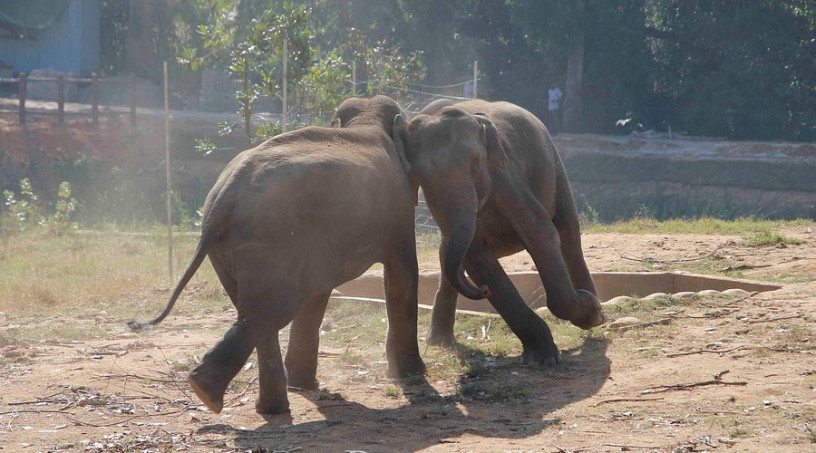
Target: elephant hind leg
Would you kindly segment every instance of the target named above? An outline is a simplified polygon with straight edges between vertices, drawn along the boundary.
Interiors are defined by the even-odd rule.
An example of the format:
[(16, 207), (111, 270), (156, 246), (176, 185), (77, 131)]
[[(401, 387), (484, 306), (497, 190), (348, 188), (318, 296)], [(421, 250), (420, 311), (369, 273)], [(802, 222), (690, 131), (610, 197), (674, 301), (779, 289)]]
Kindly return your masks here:
[(319, 328), (322, 323), (330, 293), (326, 292), (317, 295), (307, 302), (299, 311), (292, 324), (285, 360), (288, 386), (295, 388), (316, 391), (320, 387), (316, 375), (319, 347)]
[(258, 355), (259, 377), (259, 397), (256, 403), (256, 411), (260, 414), (279, 414), (289, 411), (289, 403), (287, 393), (287, 379), (281, 357), (280, 345), (278, 338), (278, 330), (270, 329), (263, 335), (259, 337), (257, 349)]
[(250, 355), (255, 345), (249, 332), (247, 320), (239, 320), (210, 351), (205, 354), (202, 360), (190, 373), (188, 377), (188, 382), (196, 394), (207, 407), (215, 413), (220, 413), (223, 406), (223, 397), (230, 382), (238, 373)]
[(294, 319), (303, 301), (300, 295), (301, 269), (299, 263), (290, 261), (278, 263), (276, 259), (279, 255), (259, 247), (253, 247), (239, 262), (237, 277), (239, 295), (238, 314), (248, 320), (250, 334), (255, 343), (258, 356), (259, 382), (259, 397), (256, 403), (256, 412), (263, 414), (275, 414), (288, 412), (287, 381), (281, 354), (278, 332)]

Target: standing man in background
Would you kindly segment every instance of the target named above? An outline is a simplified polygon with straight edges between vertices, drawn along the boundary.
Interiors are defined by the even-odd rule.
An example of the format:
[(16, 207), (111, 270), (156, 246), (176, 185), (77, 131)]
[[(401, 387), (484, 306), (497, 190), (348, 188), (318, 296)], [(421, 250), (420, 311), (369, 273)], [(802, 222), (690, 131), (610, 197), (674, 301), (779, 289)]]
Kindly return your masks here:
[(548, 91), (548, 113), (546, 123), (547, 128), (549, 131), (551, 136), (555, 136), (560, 132), (561, 124), (561, 103), (563, 98), (563, 94), (560, 88), (554, 83), (552, 83)]
[(472, 79), (466, 82), (464, 86), (464, 97), (467, 98), (471, 98), (471, 100), (474, 96), (474, 83)]

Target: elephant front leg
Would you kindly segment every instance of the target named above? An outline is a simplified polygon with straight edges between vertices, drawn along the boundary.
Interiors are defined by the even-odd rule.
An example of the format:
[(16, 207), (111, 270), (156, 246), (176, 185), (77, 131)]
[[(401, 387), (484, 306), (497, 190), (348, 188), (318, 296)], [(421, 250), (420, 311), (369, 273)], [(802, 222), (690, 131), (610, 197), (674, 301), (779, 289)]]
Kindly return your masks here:
[(575, 290), (562, 255), (561, 239), (545, 207), (527, 190), (515, 190), (511, 184), (505, 182), (496, 192), (497, 202), (505, 216), (509, 219), (536, 265), (547, 295), (547, 305), (551, 312), (560, 319), (566, 320), (583, 329), (588, 329), (604, 323), (606, 318), (598, 299), (592, 292), (584, 289)]
[(388, 324), (388, 329), (386, 343), (386, 354), (389, 366), (388, 371), (389, 376), (403, 378), (412, 375), (421, 375), (425, 373), (426, 367), (420, 356), (417, 337), (418, 297), (418, 270), (415, 241), (412, 229), (409, 234), (404, 235), (405, 239), (401, 241), (391, 255), (384, 262), (384, 279)]
[(247, 321), (243, 319), (237, 322), (212, 349), (205, 354), (201, 362), (189, 374), (188, 381), (195, 393), (208, 408), (216, 413), (220, 413), (223, 407), (223, 398), (228, 385), (241, 369), (250, 355), (255, 346), (250, 335)]
[(300, 389), (318, 391), (319, 383), (316, 377), (319, 347), (319, 331), (331, 292), (325, 292), (314, 297), (304, 305), (296, 316), (292, 324), (285, 361), (285, 365), (287, 376), (288, 386)]
[(439, 287), (436, 293), (432, 311), (431, 322), (429, 330), (426, 337), (426, 343), (433, 345), (437, 345), (450, 348), (455, 346), (454, 328), (455, 320), (455, 314), (458, 296), (456, 289), (452, 286), (443, 273), (441, 273), (440, 278)]
[(522, 362), (535, 362), (545, 365), (553, 365), (560, 361), (560, 355), (549, 328), (545, 322), (526, 304), (495, 256), (484, 244), (473, 243), (468, 253), (465, 262), (465, 267), (469, 275), (479, 284), (485, 284), (490, 288), (491, 294), (488, 298), (490, 302), (521, 341), (523, 346)]

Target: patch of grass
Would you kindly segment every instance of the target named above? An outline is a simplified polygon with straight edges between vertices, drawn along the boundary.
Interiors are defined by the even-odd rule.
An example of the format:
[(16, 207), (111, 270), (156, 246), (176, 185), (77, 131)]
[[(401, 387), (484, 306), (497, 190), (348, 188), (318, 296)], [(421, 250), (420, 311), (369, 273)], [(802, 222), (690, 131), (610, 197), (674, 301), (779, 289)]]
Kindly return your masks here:
[(772, 246), (780, 244), (791, 245), (798, 245), (804, 243), (804, 241), (794, 238), (784, 236), (770, 230), (763, 230), (756, 232), (752, 235), (744, 238), (744, 242), (748, 245), (753, 246)]
[(410, 386), (422, 385), (425, 381), (425, 377), (421, 375), (410, 375), (405, 381), (405, 385)]
[(401, 389), (397, 386), (393, 384), (390, 384), (385, 386), (384, 391), (384, 395), (388, 398), (399, 398), (402, 394), (402, 393)]
[(750, 430), (743, 428), (736, 428), (729, 431), (729, 437), (732, 438), (742, 438), (747, 437), (752, 433)]
[[(149, 299), (157, 309), (165, 303), (164, 295), (155, 293), (155, 289), (166, 289), (176, 282), (168, 282), (166, 246), (165, 240), (154, 239), (152, 234), (78, 231), (56, 236), (35, 230), (16, 234), (11, 238), (4, 235), (0, 245), (0, 311), (19, 316), (52, 315), (69, 310), (75, 313), (93, 313), (103, 309), (111, 316), (124, 318), (145, 316), (145, 310), (155, 307), (140, 307), (130, 301)], [(198, 238), (194, 235), (175, 235), (174, 240), (174, 256), (177, 277), (192, 256)], [(189, 285), (201, 287), (205, 281), (221, 287), (209, 262), (205, 262)], [(191, 293), (185, 292), (183, 298)]]
[(814, 344), (812, 340), (816, 339), (816, 332), (808, 327), (795, 324), (790, 326), (782, 332), (780, 334), (781, 340), (787, 343), (791, 343), (794, 347), (802, 349), (811, 349), (816, 348), (816, 344)]
[(816, 222), (808, 219), (802, 219), (786, 221), (772, 220), (762, 220), (747, 218), (739, 218), (732, 220), (724, 220), (705, 217), (694, 219), (672, 219), (660, 221), (648, 216), (641, 216), (634, 219), (607, 224), (593, 223), (582, 225), (582, 232), (587, 233), (653, 234), (702, 234), (725, 235), (744, 235), (748, 233), (760, 233), (764, 231), (770, 231), (774, 229), (792, 227), (816, 227)]
[(427, 367), (427, 377), (428, 381), (433, 382), (443, 381), (450, 382), (457, 380), (463, 375), (468, 375), (470, 367), (473, 362), (464, 362), (458, 357), (457, 352), (447, 349), (435, 347), (431, 347), (421, 351)]
[(186, 373), (192, 370), (198, 363), (197, 358), (192, 355), (187, 355), (187, 356), (172, 360), (168, 360), (168, 367), (174, 372), (182, 373)]
[(356, 352), (350, 350), (346, 350), (338, 356), (340, 362), (346, 365), (361, 365), (365, 364), (365, 358), (360, 354)]
[(442, 238), (438, 230), (434, 232), (427, 232), (417, 233), (416, 240), (418, 260), (421, 261), (433, 259), (438, 256), (438, 248)]
[(707, 418), (710, 425), (715, 427), (726, 428), (739, 427), (742, 423), (737, 415), (717, 415), (719, 416)]
[(347, 345), (352, 344), (356, 346), (372, 346), (384, 342), (387, 328), (387, 323), (385, 305), (373, 304), (350, 301), (335, 300), (330, 303), (324, 316), (322, 338), (327, 342), (332, 344)]
[(521, 343), (503, 319), (457, 313), (455, 327), (455, 338), (465, 344), (477, 348), (483, 352), (502, 357), (521, 351)]

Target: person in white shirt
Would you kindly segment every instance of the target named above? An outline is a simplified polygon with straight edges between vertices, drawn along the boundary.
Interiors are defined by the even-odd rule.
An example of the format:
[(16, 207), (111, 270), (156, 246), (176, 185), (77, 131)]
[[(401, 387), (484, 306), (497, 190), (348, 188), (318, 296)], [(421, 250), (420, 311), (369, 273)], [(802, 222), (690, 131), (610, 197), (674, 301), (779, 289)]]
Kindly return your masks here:
[(548, 113), (546, 121), (546, 125), (551, 135), (554, 136), (560, 132), (561, 124), (561, 105), (563, 98), (563, 94), (561, 90), (557, 85), (552, 83), (548, 91)]

